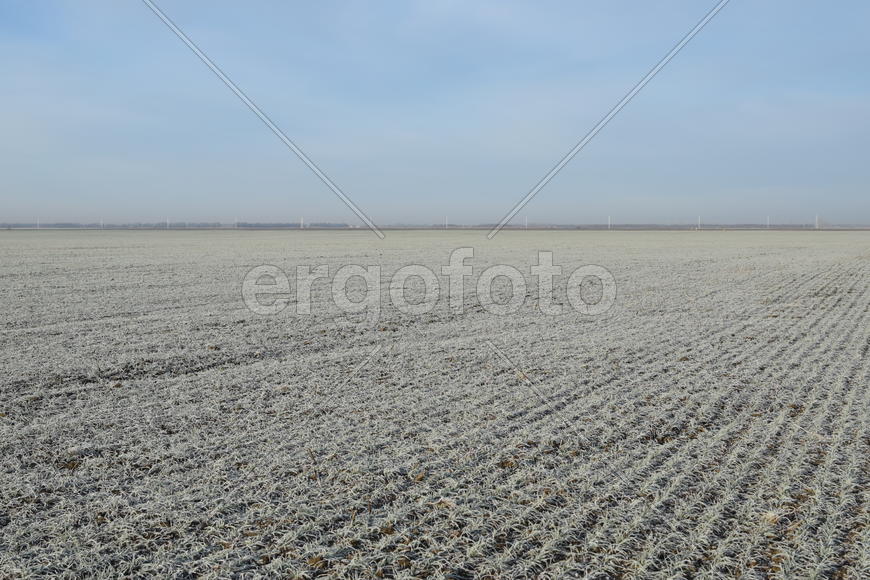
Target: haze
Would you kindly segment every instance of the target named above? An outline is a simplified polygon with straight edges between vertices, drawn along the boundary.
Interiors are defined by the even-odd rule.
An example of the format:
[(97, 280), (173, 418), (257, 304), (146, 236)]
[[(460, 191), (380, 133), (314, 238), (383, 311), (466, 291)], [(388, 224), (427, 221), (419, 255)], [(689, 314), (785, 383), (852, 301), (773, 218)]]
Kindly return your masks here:
[[(708, 10), (707, 3), (676, 1), (654, 3), (388, 2), (261, 3), (257, 4), (163, 0), (159, 6), (379, 224), (412, 223), (493, 223), (502, 217)], [(356, 224), (359, 220), (140, 2), (7, 1), (0, 4), (0, 71), (5, 83), (0, 95), (0, 221), (199, 221), (338, 221)], [(731, 2), (516, 219), (542, 223), (604, 223), (609, 215), (621, 223), (692, 223), (700, 213), (710, 223), (762, 222), (768, 214), (778, 223), (809, 223), (817, 213), (828, 223), (870, 224), (870, 198), (867, 194), (870, 103), (866, 66), (870, 53), (866, 30), (870, 5), (857, 3)]]

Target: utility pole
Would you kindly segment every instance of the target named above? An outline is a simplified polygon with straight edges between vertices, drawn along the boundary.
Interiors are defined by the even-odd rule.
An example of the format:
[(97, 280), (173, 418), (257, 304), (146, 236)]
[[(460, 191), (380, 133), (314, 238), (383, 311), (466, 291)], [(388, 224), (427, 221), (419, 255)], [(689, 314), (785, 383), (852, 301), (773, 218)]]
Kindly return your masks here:
[(697, 230), (700, 231), (701, 229), (701, 216), (698, 216), (698, 221)]

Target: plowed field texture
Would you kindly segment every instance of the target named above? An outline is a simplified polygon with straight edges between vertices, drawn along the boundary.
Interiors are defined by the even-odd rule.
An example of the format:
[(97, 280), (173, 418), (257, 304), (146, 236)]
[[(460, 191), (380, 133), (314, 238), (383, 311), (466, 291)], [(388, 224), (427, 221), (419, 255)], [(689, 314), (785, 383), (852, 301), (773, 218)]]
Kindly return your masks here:
[[(504, 231), (489, 241), (485, 231), (387, 231), (383, 241), (363, 231), (0, 231), (0, 577), (563, 578), (870, 578), (870, 232), (696, 231), (666, 232)], [(617, 292), (611, 308), (593, 315), (568, 306), (565, 278), (583, 265), (600, 265), (613, 275)], [(390, 299), (391, 273), (412, 263), (428, 267), (440, 283), (440, 296), (426, 313), (404, 313)], [(251, 312), (243, 298), (243, 281), (252, 267), (270, 264), (288, 273), (287, 309), (270, 315)], [(528, 281), (511, 313), (495, 314), (474, 294), (477, 277), (495, 263), (516, 267)], [(377, 309), (364, 279), (352, 276), (343, 287), (357, 312), (333, 301), (330, 277), (345, 264), (381, 267)], [(530, 268), (538, 263), (538, 251), (549, 251), (563, 274), (554, 279), (556, 316), (541, 313), (541, 292)], [(454, 248), (474, 247), (463, 283), (461, 313), (449, 305), (445, 267)], [(296, 266), (330, 266), (329, 277), (312, 282), (310, 314), (298, 313)], [(506, 304), (515, 289), (503, 275), (492, 281), (493, 300)], [(583, 292), (590, 303), (604, 296), (604, 283), (588, 277)], [(407, 279), (405, 296), (412, 303), (424, 297), (421, 277)]]

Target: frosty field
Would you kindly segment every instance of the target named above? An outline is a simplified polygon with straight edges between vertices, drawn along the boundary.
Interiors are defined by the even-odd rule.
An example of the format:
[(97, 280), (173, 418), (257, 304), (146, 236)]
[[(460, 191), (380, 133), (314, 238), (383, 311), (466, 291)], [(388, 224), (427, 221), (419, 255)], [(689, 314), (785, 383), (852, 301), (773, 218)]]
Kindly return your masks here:
[[(366, 231), (224, 231), (0, 231), (0, 293), (3, 309), (0, 372), (0, 576), (385, 577), (864, 578), (870, 575), (870, 232), (657, 232), (505, 231), (489, 242), (482, 231), (388, 231), (384, 242)], [(298, 315), (292, 306), (273, 316), (252, 313), (242, 299), (242, 280), (253, 267), (268, 263), (291, 273), (297, 265), (380, 265), (386, 274), (411, 263), (438, 271), (458, 247), (474, 247), (474, 277), (491, 264), (512, 264), (528, 277), (526, 302), (513, 314), (494, 316), (473, 299), (474, 278), (466, 279), (466, 308), (460, 315), (449, 310), (445, 293), (429, 313), (404, 314), (383, 299), (376, 320), (364, 313), (347, 314), (331, 302), (328, 280), (314, 282), (311, 315)], [(566, 272), (588, 263), (605, 267), (617, 281), (616, 302), (607, 312), (593, 317), (567, 308), (558, 316), (542, 315), (530, 270), (539, 250), (549, 251)]]

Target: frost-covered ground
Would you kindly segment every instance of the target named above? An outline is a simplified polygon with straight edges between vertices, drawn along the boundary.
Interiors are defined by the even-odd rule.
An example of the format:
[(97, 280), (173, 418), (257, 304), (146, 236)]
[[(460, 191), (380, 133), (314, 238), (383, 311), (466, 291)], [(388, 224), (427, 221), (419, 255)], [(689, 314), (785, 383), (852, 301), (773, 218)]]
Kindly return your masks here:
[[(509, 577), (870, 577), (870, 233), (822, 232), (503, 232), (488, 242), (484, 232), (388, 232), (384, 242), (367, 232), (101, 232), (0, 232), (0, 451), (0, 577), (52, 576)], [(452, 248), (473, 245), (475, 273), (492, 263), (511, 263), (527, 273), (539, 250), (551, 250), (566, 272), (582, 264), (600, 264), (612, 272), (619, 284), (616, 305), (603, 316), (540, 315), (531, 276), (526, 304), (512, 316), (492, 316), (469, 297), (464, 314), (451, 314), (444, 298), (429, 315), (402, 315), (384, 301), (377, 322), (328, 304), (328, 285), (314, 285), (312, 315), (257, 316), (244, 307), (240, 285), (250, 267), (272, 263), (292, 273), (296, 265), (382, 264), (385, 272), (416, 262), (440, 272)]]

